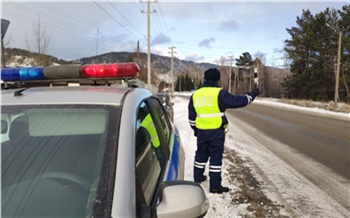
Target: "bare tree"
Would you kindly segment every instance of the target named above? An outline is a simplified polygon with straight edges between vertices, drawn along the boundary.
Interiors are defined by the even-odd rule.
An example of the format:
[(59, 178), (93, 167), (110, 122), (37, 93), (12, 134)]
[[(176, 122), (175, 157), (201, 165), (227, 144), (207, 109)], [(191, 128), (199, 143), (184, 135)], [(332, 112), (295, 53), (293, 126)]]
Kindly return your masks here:
[(40, 16), (39, 16), (37, 24), (33, 26), (33, 30), (31, 39), (26, 38), (26, 45), (28, 49), (32, 52), (33, 52), (37, 53), (36, 62), (37, 65), (44, 65), (48, 64), (48, 61), (45, 55), (49, 51), (51, 39), (51, 35), (47, 30), (46, 28), (41, 21)]
[(220, 81), (221, 87), (228, 90), (229, 84), (229, 73), (227, 71), (226, 62), (226, 58), (223, 56), (222, 55), (220, 61), (220, 65), (219, 69), (221, 73), (221, 77)]
[(255, 67), (257, 68), (258, 78), (258, 88), (260, 89), (261, 95), (261, 96), (265, 96), (267, 90), (265, 89), (268, 87), (266, 87), (268, 76), (268, 68), (266, 65), (266, 56), (264, 53), (258, 52), (254, 55), (255, 57)]

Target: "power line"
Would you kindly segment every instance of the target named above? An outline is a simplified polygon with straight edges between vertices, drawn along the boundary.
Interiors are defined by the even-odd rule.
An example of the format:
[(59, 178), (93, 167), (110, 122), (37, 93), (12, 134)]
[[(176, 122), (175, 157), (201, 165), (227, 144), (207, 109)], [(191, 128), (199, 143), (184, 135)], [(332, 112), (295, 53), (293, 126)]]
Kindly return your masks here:
[[(54, 24), (59, 23), (65, 24), (61, 26), (64, 27), (73, 26), (72, 29), (76, 30), (76, 27), (65, 21), (60, 20), (56, 18), (54, 18), (46, 14), (44, 14), (38, 11), (32, 10), (34, 9), (29, 8), (17, 3), (15, 3), (12, 5), (16, 8), (21, 8), (27, 11), (29, 11), (32, 16), (34, 11), (35, 12), (38, 14), (40, 14), (40, 16), (46, 18), (46, 19), (54, 21)], [(9, 8), (4, 8), (4, 11), (6, 11), (6, 10), (16, 14), (19, 14), (16, 12), (14, 12), (8, 9)], [(18, 16), (26, 16), (22, 14)], [(27, 17), (27, 18), (32, 19), (31, 17)], [(48, 24), (49, 23), (43, 22), (44, 23)], [(34, 21), (33, 23), (35, 23)]]
[[(93, 29), (95, 29), (97, 28), (101, 30), (100, 24), (93, 20), (90, 20), (86, 18), (76, 15), (78, 14), (73, 14), (57, 8), (53, 7), (52, 5), (48, 6), (42, 3), (41, 2), (42, 6), (40, 7), (44, 7), (49, 10), (55, 11), (55, 13), (62, 15), (65, 17), (71, 17), (71, 19), (81, 22), (93, 27)], [(104, 29), (105, 29), (110, 32), (110, 31), (114, 31), (115, 29), (114, 27), (108, 26), (104, 24), (103, 30)], [(143, 35), (138, 29), (134, 26), (135, 29), (142, 35)], [(112, 6), (120, 13), (121, 13), (113, 4)], [(123, 14), (121, 15), (126, 19), (132, 24)], [(70, 23), (71, 22), (63, 21), (66, 23)], [(92, 32), (90, 31), (89, 31), (90, 33)], [(39, 4), (41, 3), (36, 3)], [(70, 4), (69, 2), (68, 4)], [(76, 28), (75, 26), (74, 28)]]
[(157, 5), (159, 6), (159, 10), (163, 21), (164, 21), (165, 28), (167, 33), (168, 33), (168, 34), (170, 38), (170, 34), (165, 18), (164, 20), (163, 12), (161, 11), (163, 11), (161, 7), (161, 4)]
[[(47, 28), (57, 32), (70, 35), (74, 37), (76, 37), (86, 41), (90, 41), (90, 40), (84, 37), (80, 37), (81, 34), (75, 33), (74, 33), (70, 30), (65, 27), (52, 25), (53, 24), (48, 25), (48, 23), (42, 22), (42, 23), (46, 25), (46, 29)], [(17, 17), (22, 20), (29, 23), (34, 24), (38, 21), (32, 19), (34, 18), (31, 17), (25, 16), (27, 15), (19, 14), (8, 9), (5, 11), (4, 12), (12, 14), (12, 15)]]
[(169, 47), (169, 49), (171, 50), (170, 54), (171, 52), (171, 71), (172, 83), (172, 87), (171, 94), (172, 92), (172, 97), (174, 97), (174, 78), (175, 80), (174, 75), (174, 71), (173, 67), (174, 63), (173, 64), (174, 53), (177, 53), (175, 52), (174, 51), (175, 47), (173, 46), (174, 47)]
[[(20, 4), (15, 3), (11, 5), (14, 7), (19, 8), (29, 12), (32, 16), (34, 11), (35, 12), (41, 15), (39, 16), (46, 18), (41, 22), (46, 25), (48, 29), (50, 29), (56, 32), (62, 33), (66, 35), (70, 35), (84, 40), (87, 41), (91, 41), (93, 40), (85, 37), (81, 37), (82, 33), (87, 34), (92, 36), (92, 31), (86, 28), (77, 28), (77, 26), (72, 24), (72, 22), (68, 22), (46, 14), (42, 13), (31, 8), (26, 7)], [(35, 24), (37, 21), (35, 20), (31, 17), (24, 15), (23, 13), (19, 14), (16, 12), (9, 10), (7, 6), (5, 9), (4, 7), (4, 12), (9, 12), (13, 14), (22, 20)], [(72, 16), (70, 14), (56, 8), (55, 9), (62, 12), (54, 12), (59, 14), (65, 16), (63, 17)], [(51, 9), (54, 7), (49, 7), (45, 5), (38, 5), (41, 7), (49, 9)], [(101, 37), (102, 39), (109, 40), (109, 38), (103, 37)], [(54, 22), (51, 23), (47, 22), (50, 20)], [(87, 22), (83, 22), (89, 25), (92, 25)], [(86, 19), (82, 18), (80, 19), (86, 21)], [(96, 29), (96, 26), (93, 26), (94, 29)]]
[[(150, 14), (152, 13), (156, 13), (156, 11), (150, 11), (150, 4), (151, 4), (150, 0), (146, 1), (148, 2), (143, 2), (140, 0), (140, 3), (147, 3), (147, 12), (143, 11), (140, 12), (145, 13), (147, 13), (147, 26), (148, 32), (147, 36), (148, 40), (148, 48), (147, 59), (148, 79), (148, 88), (151, 88), (151, 66), (150, 61), (151, 56), (150, 51)], [(151, 3), (156, 3), (159, 1), (155, 0), (155, 1)]]
[[(155, 17), (158, 19), (154, 19), (158, 21), (159, 22), (154, 22), (156, 25), (159, 33), (162, 33), (163, 32), (162, 29), (161, 23), (159, 19), (158, 13), (155, 13)], [(153, 11), (157, 11), (154, 7), (152, 4), (152, 7)]]
[(76, 15), (78, 14), (73, 14), (55, 7), (54, 7), (51, 2), (50, 6), (49, 6), (44, 3), (38, 2), (37, 3), (33, 2), (46, 10), (54, 11), (56, 13), (60, 15), (63, 15), (66, 19), (66, 17), (70, 17), (70, 21), (71, 19), (75, 20), (79, 20), (79, 21), (88, 25), (91, 25), (95, 27), (96, 25), (100, 25), (99, 24), (92, 20), (87, 20), (89, 19)]
[[(151, 31), (153, 35), (158, 35), (156, 31), (154, 30), (156, 29), (153, 24), (152, 22), (151, 25)], [(137, 6), (140, 11), (145, 11), (145, 8), (141, 6), (141, 8), (139, 3), (138, 5), (136, 1), (133, 1), (133, 3)], [(144, 16), (143, 17), (147, 23), (147, 17), (146, 13), (142, 13)], [(137, 1), (140, 3), (143, 3), (139, 1)]]
[[(15, 10), (15, 11), (10, 10), (11, 7), (4, 7), (4, 14), (9, 13), (23, 21), (29, 23), (35, 24), (37, 21), (33, 17), (33, 15), (38, 14), (44, 18), (42, 23), (46, 26), (45, 27), (51, 31), (61, 34), (65, 36), (72, 36), (73, 39), (79, 39), (80, 41), (84, 41), (89, 43), (96, 42), (94, 36), (93, 38), (93, 33), (96, 32), (96, 25), (93, 26), (94, 30), (92, 31), (87, 28), (79, 28), (70, 21), (65, 21), (58, 18), (62, 17), (66, 18), (72, 16), (72, 15), (56, 8), (53, 10), (49, 10), (46, 5), (40, 5), (36, 4), (35, 8), (30, 7), (26, 4), (10, 3)], [(91, 26), (91, 21), (80, 17), (80, 23), (84, 23)], [(100, 36), (99, 39), (105, 40), (111, 40), (111, 38)], [(60, 16), (57, 18), (52, 18), (56, 13), (64, 16)], [(140, 43), (145, 44), (145, 42), (142, 38)], [(36, 6), (39, 6), (46, 10), (41, 10)], [(88, 34), (91, 37), (83, 37)], [(26, 12), (30, 13), (29, 17)], [(48, 12), (51, 15), (47, 15)], [(33, 6), (33, 4), (30, 5)], [(116, 39), (113, 40), (116, 41)]]
[(121, 11), (120, 13), (120, 10), (113, 5), (110, 1), (108, 1), (110, 5), (122, 15), (135, 29), (142, 35), (143, 35), (141, 31), (135, 27), (131, 21), (125, 16), (124, 15)]
[(108, 15), (122, 27), (128, 32), (132, 35), (137, 39), (139, 38), (137, 37), (131, 32), (123, 25), (109, 13), (96, 2), (93, 0), (94, 3), (102, 10)]

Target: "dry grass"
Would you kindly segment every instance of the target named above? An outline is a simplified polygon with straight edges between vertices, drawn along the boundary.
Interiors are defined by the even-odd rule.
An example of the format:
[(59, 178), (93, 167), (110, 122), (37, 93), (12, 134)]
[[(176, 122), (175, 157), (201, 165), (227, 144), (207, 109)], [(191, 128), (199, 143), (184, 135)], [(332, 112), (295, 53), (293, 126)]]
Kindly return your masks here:
[(343, 103), (339, 103), (337, 104), (337, 108), (334, 107), (334, 102), (332, 101), (328, 102), (316, 102), (309, 100), (304, 100), (286, 99), (280, 99), (277, 101), (281, 102), (296, 105), (306, 107), (315, 108), (319, 108), (331, 111), (339, 112), (350, 113), (350, 104)]

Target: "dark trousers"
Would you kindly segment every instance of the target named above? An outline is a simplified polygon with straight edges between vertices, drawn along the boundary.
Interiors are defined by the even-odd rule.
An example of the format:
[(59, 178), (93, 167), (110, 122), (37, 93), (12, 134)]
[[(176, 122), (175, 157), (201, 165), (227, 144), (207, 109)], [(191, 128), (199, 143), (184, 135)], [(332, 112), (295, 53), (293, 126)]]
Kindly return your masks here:
[(203, 176), (205, 170), (205, 166), (209, 158), (209, 170), (210, 184), (210, 188), (220, 188), (222, 179), (221, 174), (222, 160), (224, 148), (225, 134), (224, 129), (220, 129), (210, 130), (197, 130), (197, 149), (195, 154), (194, 171), (194, 182), (200, 182)]

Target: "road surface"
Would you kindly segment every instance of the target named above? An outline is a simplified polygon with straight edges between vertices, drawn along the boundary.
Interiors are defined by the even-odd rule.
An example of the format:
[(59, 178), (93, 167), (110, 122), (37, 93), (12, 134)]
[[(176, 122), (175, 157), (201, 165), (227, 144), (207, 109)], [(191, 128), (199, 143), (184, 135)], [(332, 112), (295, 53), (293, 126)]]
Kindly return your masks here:
[(264, 105), (256, 104), (252, 104), (245, 108), (237, 110), (227, 110), (226, 114), (229, 113), (243, 121), (254, 126), (262, 132), (271, 137), (282, 142), (331, 168), (348, 179), (350, 179), (350, 125), (349, 120), (341, 119), (315, 114), (307, 114), (300, 111), (289, 111), (284, 109), (271, 107)]
[(283, 108), (277, 108), (258, 103), (254, 103), (246, 107), (236, 110), (231, 109), (226, 111), (226, 115), (233, 124), (238, 126), (269, 150), (297, 171), (350, 212), (350, 125), (348, 119), (302, 112), (302, 111)]

